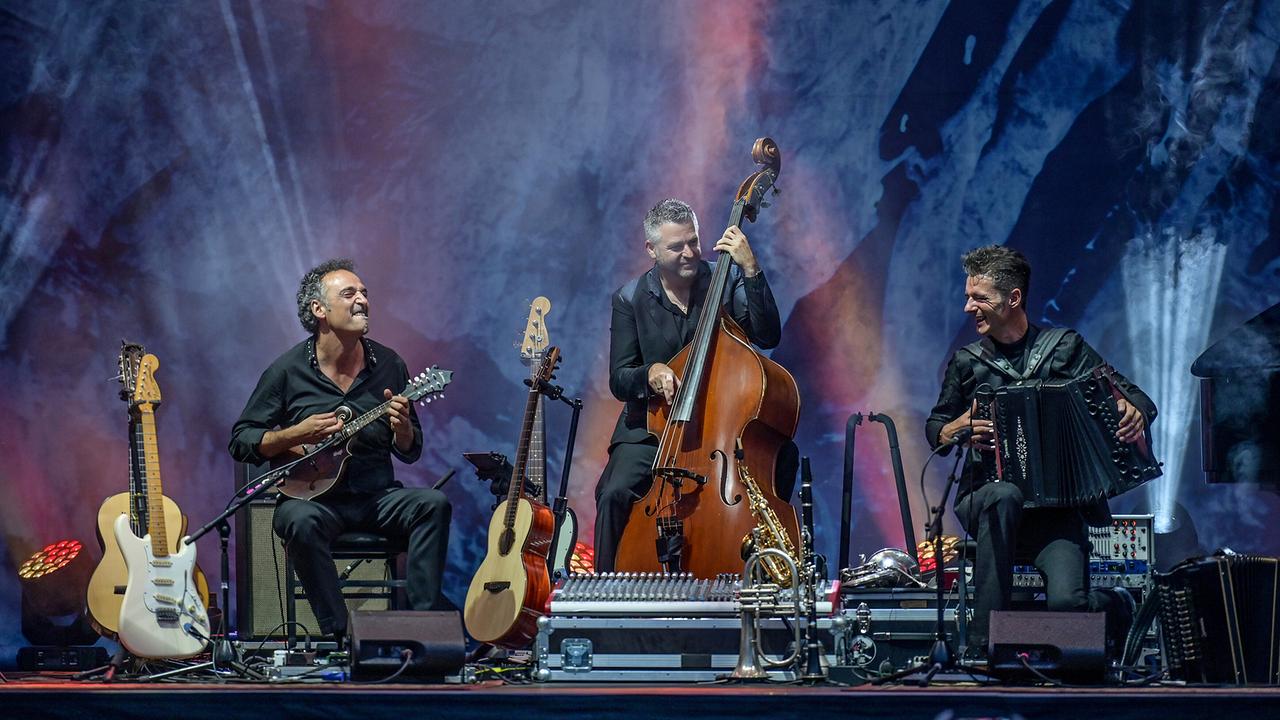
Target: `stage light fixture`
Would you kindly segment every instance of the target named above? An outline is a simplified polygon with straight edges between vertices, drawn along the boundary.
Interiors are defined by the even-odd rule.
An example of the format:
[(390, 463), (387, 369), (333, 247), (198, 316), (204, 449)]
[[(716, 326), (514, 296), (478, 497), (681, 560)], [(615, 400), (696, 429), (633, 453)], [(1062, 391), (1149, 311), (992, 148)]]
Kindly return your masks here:
[(1169, 226), (1158, 234), (1149, 229), (1130, 242), (1121, 263), (1127, 327), (1132, 357), (1131, 376), (1158, 404), (1159, 416), (1152, 428), (1154, 450), (1163, 463), (1163, 476), (1147, 485), (1147, 495), (1157, 533), (1169, 533), (1173, 526), (1173, 514), (1198, 401), (1197, 386), (1189, 367), (1207, 342), (1226, 251), (1210, 227), (1197, 234), (1187, 235)]
[(77, 540), (64, 540), (47, 545), (19, 564), (18, 573), (21, 590), (21, 631), (25, 638), (35, 645), (55, 646), (61, 647), (92, 644), (98, 637), (85, 617), (86, 592), (93, 565), (82, 543)]

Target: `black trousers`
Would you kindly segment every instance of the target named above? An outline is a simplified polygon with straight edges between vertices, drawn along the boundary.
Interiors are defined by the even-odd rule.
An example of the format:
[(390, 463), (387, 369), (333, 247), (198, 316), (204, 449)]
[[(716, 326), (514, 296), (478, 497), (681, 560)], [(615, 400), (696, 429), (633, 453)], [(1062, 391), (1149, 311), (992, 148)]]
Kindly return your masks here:
[(1112, 594), (1089, 590), (1088, 561), (1091, 549), (1086, 522), (1077, 508), (1045, 508), (1023, 509), (1023, 496), (1016, 484), (991, 481), (961, 498), (955, 506), (957, 517), (976, 541), (974, 616), (968, 628), (968, 645), (985, 647), (989, 638), (990, 611), (1009, 609), (1012, 592), (1012, 569), (1016, 557), (1030, 559), (1044, 578), (1047, 606), (1050, 611), (1112, 611), (1117, 601)]
[(391, 488), (371, 495), (326, 495), (314, 500), (283, 499), (277, 506), (273, 518), (273, 530), (281, 538), (320, 626), (319, 631), (326, 635), (342, 635), (347, 629), (347, 608), (340, 592), (338, 575), (330, 549), (331, 541), (345, 531), (364, 531), (405, 539), (407, 544), (406, 591), (410, 608), (417, 610), (439, 609), (442, 605), (441, 581), (446, 559), (451, 507), (444, 493), (431, 489)]
[(596, 572), (610, 572), (614, 570), (618, 545), (626, 525), (633, 504), (647, 492), (652, 483), (651, 471), (657, 450), (656, 439), (651, 443), (617, 443), (610, 448), (609, 459), (595, 488), (596, 514), (594, 542)]
[[(617, 548), (634, 503), (648, 491), (652, 483), (651, 471), (657, 451), (657, 440), (651, 442), (637, 443), (616, 443), (611, 447), (609, 460), (596, 486), (595, 495), (597, 509), (594, 540), (596, 572), (612, 572), (615, 568)], [(794, 490), (799, 462), (799, 450), (793, 442), (788, 442), (780, 449), (775, 467), (774, 484), (779, 497), (788, 502)]]

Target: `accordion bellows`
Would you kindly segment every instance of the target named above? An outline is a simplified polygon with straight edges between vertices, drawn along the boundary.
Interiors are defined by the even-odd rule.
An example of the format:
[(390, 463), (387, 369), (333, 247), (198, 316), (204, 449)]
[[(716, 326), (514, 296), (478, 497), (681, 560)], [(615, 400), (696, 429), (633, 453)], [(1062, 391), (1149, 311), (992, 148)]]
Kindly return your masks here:
[(1172, 678), (1194, 683), (1280, 684), (1280, 643), (1277, 632), (1277, 616), (1280, 611), (1280, 560), (1271, 557), (1220, 554), (1209, 557), (1187, 559), (1166, 574), (1157, 573), (1154, 577), (1165, 662)]
[(1019, 381), (996, 390), (993, 406), (996, 437), (996, 471), (1000, 480), (1015, 483), (1023, 492), (1025, 507), (1079, 507), (1127, 492), (1162, 474), (1151, 449), (1149, 431), (1137, 443), (1124, 443), (1115, 436), (1121, 416), (1116, 405), (1120, 392), (1113, 385), (1106, 365), (1081, 378), (1064, 381)]

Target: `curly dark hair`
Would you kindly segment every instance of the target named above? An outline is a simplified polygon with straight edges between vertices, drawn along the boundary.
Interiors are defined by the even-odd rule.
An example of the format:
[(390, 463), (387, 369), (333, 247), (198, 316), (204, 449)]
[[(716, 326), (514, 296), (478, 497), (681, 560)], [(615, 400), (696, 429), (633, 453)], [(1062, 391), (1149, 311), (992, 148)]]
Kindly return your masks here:
[(990, 245), (971, 250), (962, 256), (962, 263), (967, 276), (981, 276), (989, 278), (996, 289), (1006, 296), (1015, 288), (1020, 288), (1025, 299), (1028, 295), (1031, 270), (1029, 263), (1023, 254), (1014, 249), (999, 245)]
[(297, 295), (297, 309), (299, 321), (305, 330), (313, 335), (318, 332), (318, 321), (311, 309), (312, 301), (319, 301), (327, 310), (328, 304), (324, 296), (322, 281), (326, 274), (340, 270), (354, 272), (354, 262), (346, 258), (335, 258), (324, 262), (308, 271), (302, 278)]

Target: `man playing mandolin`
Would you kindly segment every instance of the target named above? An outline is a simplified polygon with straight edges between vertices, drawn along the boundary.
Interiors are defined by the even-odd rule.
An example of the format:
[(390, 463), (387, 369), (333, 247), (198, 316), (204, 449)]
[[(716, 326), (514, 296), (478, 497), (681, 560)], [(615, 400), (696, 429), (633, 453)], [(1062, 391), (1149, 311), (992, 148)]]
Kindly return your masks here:
[(345, 470), (335, 487), (312, 499), (281, 498), (273, 518), (274, 531), (281, 537), (324, 635), (343, 637), (347, 628), (347, 614), (329, 544), (345, 531), (368, 531), (407, 539), (408, 553), (406, 580), (408, 600), (412, 609), (434, 609), (442, 603), (441, 578), (445, 562), (451, 508), (444, 494), (434, 489), (405, 488), (395, 480), (391, 456), (409, 464), (419, 459), (423, 445), (422, 429), (411, 402), (392, 391), (404, 388), (409, 377), (405, 363), (394, 350), (366, 338), (369, 326), (369, 297), (350, 260), (340, 259), (325, 262), (303, 275), (297, 297), (298, 319), (311, 336), (285, 352), (264, 372), (233, 429), (229, 449), (236, 461), (256, 464), (302, 452), (301, 446), (318, 443), (343, 429), (344, 421), (387, 403), (385, 418), (371, 423), (354, 436)]
[[(662, 200), (644, 218), (645, 251), (654, 262), (653, 268), (612, 294), (609, 389), (617, 399), (626, 403), (611, 438), (609, 460), (596, 486), (595, 564), (598, 572), (613, 572), (618, 545), (634, 502), (648, 491), (658, 442), (646, 427), (646, 409), (649, 398), (660, 396), (669, 404), (675, 397), (679, 380), (667, 363), (693, 338), (712, 274), (712, 265), (702, 260), (697, 219), (689, 205), (677, 199)], [(782, 328), (774, 298), (743, 231), (731, 225), (715, 243), (714, 250), (728, 253), (734, 262), (725, 308), (756, 345), (766, 349), (777, 346)], [(790, 495), (789, 487), (778, 489), (784, 497)]]

